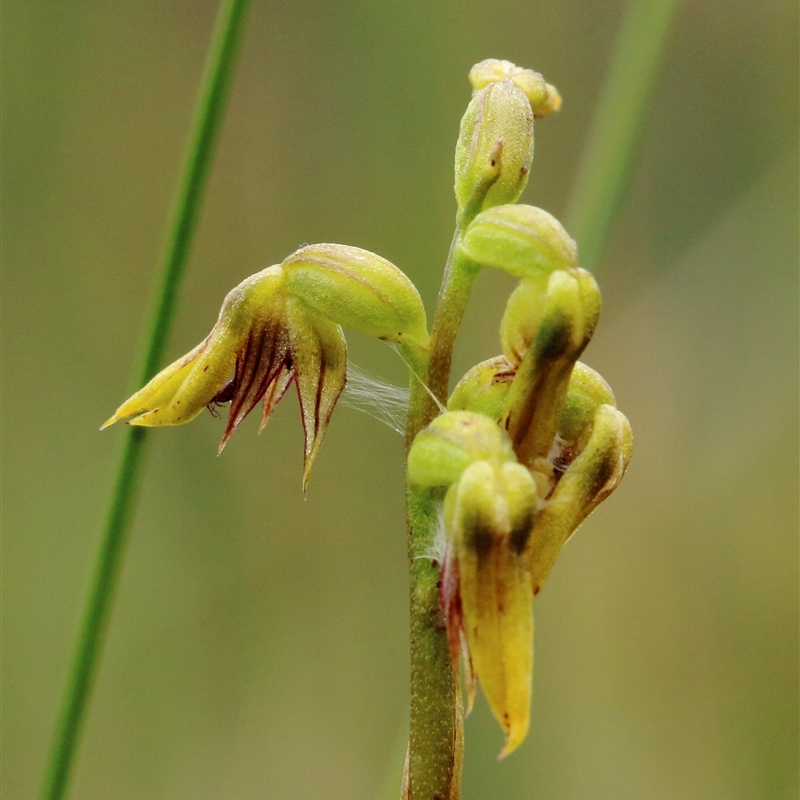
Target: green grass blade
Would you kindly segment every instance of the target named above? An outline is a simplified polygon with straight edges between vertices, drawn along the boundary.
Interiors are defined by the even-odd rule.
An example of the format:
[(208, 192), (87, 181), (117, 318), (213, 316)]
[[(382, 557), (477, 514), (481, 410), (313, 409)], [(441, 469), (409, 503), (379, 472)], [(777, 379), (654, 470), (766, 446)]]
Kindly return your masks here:
[(594, 271), (599, 265), (633, 165), (649, 99), (653, 91), (678, 0), (629, 0), (604, 85), (601, 90), (593, 123), (588, 135), (567, 215), (567, 229), (579, 244), (581, 266)]
[[(41, 800), (59, 800), (65, 796), (111, 610), (129, 531), (135, 509), (147, 438), (147, 430), (131, 427), (127, 430), (97, 561), (64, 694), (59, 718), (40, 794)], [(177, 299), (191, 244), (234, 69), (236, 55), (249, 0), (222, 0), (199, 92), (199, 102), (194, 119), (191, 139), (177, 201), (173, 212), (160, 273), (160, 279), (141, 370), (141, 386), (155, 373), (162, 359), (174, 316)]]

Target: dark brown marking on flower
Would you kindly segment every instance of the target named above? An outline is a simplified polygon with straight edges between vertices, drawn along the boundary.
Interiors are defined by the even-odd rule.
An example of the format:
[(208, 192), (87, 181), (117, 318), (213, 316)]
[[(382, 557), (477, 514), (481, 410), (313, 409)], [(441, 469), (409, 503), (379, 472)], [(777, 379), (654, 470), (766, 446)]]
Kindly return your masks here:
[(431, 564), (431, 566), (435, 569), (437, 569), (439, 567), (439, 563), (437, 559), (432, 559)]
[(265, 343), (266, 327), (260, 327), (251, 332), (246, 341), (244, 350), (241, 354), (237, 354), (237, 360), (234, 377), (234, 392), (231, 402), (227, 434), (236, 428), (243, 417), (247, 414), (247, 409), (242, 413), (249, 399), (258, 388), (257, 384)]
[(469, 542), (477, 554), (479, 559), (485, 558), (491, 550), (494, 537), (493, 532), (488, 528), (476, 521), (469, 537)]
[(537, 585), (533, 588), (533, 595), (536, 596), (540, 592), (541, 586)]
[(532, 528), (532, 515), (527, 515), (511, 530), (510, 541), (511, 547), (518, 555), (522, 553), (529, 540)]
[(222, 442), (223, 445), (238, 426), (264, 395), (272, 382), (280, 372), (283, 362), (283, 354), (278, 351), (285, 346), (277, 323), (257, 326), (247, 338), (243, 351), (237, 355), (231, 395), (231, 402), (228, 421)]
[(314, 438), (316, 439), (320, 426), (320, 414), (322, 399), (322, 395), (327, 368), (324, 357), (320, 361), (320, 368), (316, 391), (314, 413)]
[(458, 561), (450, 549), (445, 555), (441, 576), (441, 580), (436, 584), (439, 589), (441, 610), (445, 625), (451, 659), (454, 670), (458, 669), (459, 660), (461, 652), (461, 633), (464, 626), (462, 602), (460, 592), (460, 573)]

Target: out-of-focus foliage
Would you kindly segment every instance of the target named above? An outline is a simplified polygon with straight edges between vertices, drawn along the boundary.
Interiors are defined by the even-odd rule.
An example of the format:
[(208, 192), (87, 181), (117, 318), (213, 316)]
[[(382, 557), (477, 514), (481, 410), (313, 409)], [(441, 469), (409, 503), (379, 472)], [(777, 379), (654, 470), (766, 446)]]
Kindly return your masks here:
[[(636, 433), (636, 454), (623, 487), (580, 529), (581, 547), (566, 548), (537, 604), (537, 654), (530, 736), (516, 754), (497, 765), (499, 735), (481, 698), (468, 722), (465, 798), (698, 798), (795, 798), (798, 790), (797, 295), (797, 21), (795, 4), (687, 0), (678, 16), (644, 135), (642, 155), (601, 273), (605, 310), (584, 360), (609, 380)], [(400, 781), (395, 752), (407, 711), (407, 614), (401, 437), (369, 418), (341, 408), (320, 452), (307, 502), (300, 491), (303, 447), (291, 401), (281, 405), (259, 440), (254, 419), (215, 459), (222, 423), (211, 418), (152, 436), (149, 468), (74, 783), (74, 798), (373, 798)], [(54, 4), (13, 0), (4, 6), (3, 143), (3, 796), (32, 798), (42, 769), (120, 445), (119, 431), (96, 432), (131, 385), (147, 301), (216, 6), (214, 2)], [(410, 274), (431, 311), (454, 221), (452, 167), (459, 120), (471, 94), (466, 71), (482, 57), (506, 58), (542, 71), (564, 95), (562, 111), (536, 124), (536, 154), (525, 200), (562, 217), (622, 8), (621, 2), (416, 2), (254, 3), (170, 353), (175, 358), (206, 333), (228, 288), (308, 241), (342, 241), (380, 253)], [(454, 375), (501, 351), (497, 331), (512, 279), (489, 270), (481, 277), (458, 343)], [(355, 363), (400, 381), (404, 365), (356, 335), (348, 340)]]

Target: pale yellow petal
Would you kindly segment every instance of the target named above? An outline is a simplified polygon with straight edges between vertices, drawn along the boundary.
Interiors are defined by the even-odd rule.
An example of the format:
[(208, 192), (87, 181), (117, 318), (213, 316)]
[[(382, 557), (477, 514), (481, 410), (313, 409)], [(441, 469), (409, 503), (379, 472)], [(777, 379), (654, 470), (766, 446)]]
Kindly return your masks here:
[(157, 374), (140, 390), (122, 404), (111, 418), (101, 426), (101, 430), (124, 418), (141, 414), (152, 410), (171, 400), (192, 369), (194, 362), (207, 345), (209, 336), (188, 353), (177, 360)]

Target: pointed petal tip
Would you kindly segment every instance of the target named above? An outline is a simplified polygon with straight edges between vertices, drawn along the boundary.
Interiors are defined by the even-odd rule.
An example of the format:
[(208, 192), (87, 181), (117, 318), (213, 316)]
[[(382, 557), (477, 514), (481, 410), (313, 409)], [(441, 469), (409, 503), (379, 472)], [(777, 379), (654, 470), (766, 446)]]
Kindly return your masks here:
[(218, 458), (221, 455), (229, 439), (233, 432), (233, 430), (226, 429), (219, 444), (217, 454)]
[(304, 498), (307, 496), (307, 489), (321, 441), (318, 438), (312, 445), (305, 455), (302, 482), (302, 487)]
[(466, 688), (467, 700), (467, 705), (465, 711), (465, 717), (469, 716), (472, 713), (474, 706), (476, 692), (474, 686), (468, 683)]
[(506, 731), (506, 740), (503, 748), (498, 756), (498, 760), (503, 760), (510, 754), (520, 746), (527, 736), (528, 726), (528, 720), (526, 719), (510, 723)]
[(98, 429), (101, 431), (107, 428), (116, 423), (119, 419), (117, 415), (115, 414), (101, 425)]
[(498, 761), (502, 761), (515, 750), (518, 748), (522, 741), (522, 739), (513, 740), (509, 737), (506, 742), (503, 748), (498, 756)]

